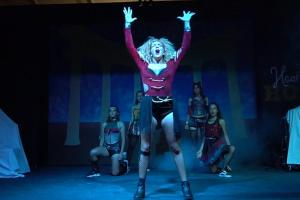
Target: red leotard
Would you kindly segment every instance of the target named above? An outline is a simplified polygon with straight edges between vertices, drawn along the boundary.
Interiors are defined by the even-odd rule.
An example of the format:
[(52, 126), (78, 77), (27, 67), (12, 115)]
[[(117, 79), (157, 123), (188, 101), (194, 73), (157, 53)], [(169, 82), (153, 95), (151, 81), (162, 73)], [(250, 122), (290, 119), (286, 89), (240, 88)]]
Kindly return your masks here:
[(167, 67), (164, 69), (157, 75), (150, 69), (148, 69), (148, 63), (143, 60), (139, 55), (134, 45), (130, 28), (124, 28), (125, 41), (126, 45), (130, 53), (133, 58), (139, 69), (143, 84), (147, 85), (149, 89), (145, 93), (146, 96), (172, 96), (172, 85), (175, 73), (177, 69), (179, 64), (186, 52), (190, 45), (191, 37), (191, 31), (184, 31), (184, 33), (181, 48), (177, 52), (176, 58), (170, 60), (166, 63)]

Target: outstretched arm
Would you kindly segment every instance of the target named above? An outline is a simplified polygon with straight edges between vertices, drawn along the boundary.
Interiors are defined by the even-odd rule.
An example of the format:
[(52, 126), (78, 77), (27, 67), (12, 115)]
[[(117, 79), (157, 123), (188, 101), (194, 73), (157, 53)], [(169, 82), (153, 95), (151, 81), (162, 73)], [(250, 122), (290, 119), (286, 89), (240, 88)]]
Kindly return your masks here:
[(190, 45), (191, 39), (191, 30), (190, 21), (192, 16), (196, 14), (193, 12), (188, 11), (188, 12), (183, 11), (183, 16), (178, 16), (177, 18), (184, 22), (184, 33), (182, 42), (181, 47), (177, 52), (176, 58), (176, 62), (180, 62)]
[(125, 26), (124, 30), (125, 42), (127, 48), (129, 52), (138, 66), (139, 66), (140, 59), (141, 60), (134, 44), (131, 32), (131, 23), (135, 21), (138, 18), (134, 17), (133, 19), (132, 14), (132, 10), (129, 6), (126, 10), (125, 6), (123, 10), (125, 21)]

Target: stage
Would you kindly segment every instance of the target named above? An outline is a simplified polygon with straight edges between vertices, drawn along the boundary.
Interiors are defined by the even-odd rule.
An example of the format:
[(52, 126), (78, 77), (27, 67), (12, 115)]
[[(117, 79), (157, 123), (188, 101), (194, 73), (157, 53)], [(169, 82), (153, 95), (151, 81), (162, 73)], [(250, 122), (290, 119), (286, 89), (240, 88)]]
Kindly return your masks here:
[[(84, 176), (89, 169), (86, 165), (82, 167), (47, 167), (31, 173), (24, 178), (12, 179), (0, 179), (0, 195), (2, 200), (28, 199), (33, 200), (41, 199), (46, 200), (66, 199), (79, 200), (90, 200), (94, 199), (103, 200), (121, 200), (131, 199), (137, 182), (137, 170), (131, 170), (128, 175), (113, 177), (108, 174), (108, 169), (104, 169), (101, 177), (87, 178)], [(195, 199), (207, 200), (218, 199), (295, 199), (300, 199), (299, 183), (300, 185), (300, 173), (295, 171), (287, 171), (262, 167), (247, 168), (235, 169), (232, 178), (221, 178), (216, 175), (198, 172), (194, 171), (189, 173), (192, 189)], [(152, 169), (148, 174), (146, 193), (146, 199), (162, 199), (166, 200), (170, 199), (182, 199), (177, 171), (163, 171)]]
[[(174, 126), (182, 135), (179, 141), (195, 200), (259, 199), (263, 200), (300, 199), (300, 170), (279, 169), (282, 163), (299, 164), (299, 131), (293, 131), (297, 137), (290, 140), (290, 126), (300, 131), (299, 121), (288, 122), (287, 112), (300, 106), (300, 1), (274, 1), (270, 3), (262, 1), (209, 1), (185, 0), (145, 3), (138, 1), (126, 1), (98, 4), (101, 0), (77, 1), (48, 1), (40, 0), (8, 1), (1, 0), (0, 7), (1, 27), (0, 42), (5, 52), (0, 59), (0, 108), (3, 112), (0, 122), (0, 175), (9, 176), (28, 172), (24, 178), (0, 178), (0, 200), (123, 200), (132, 199), (138, 180), (137, 167), (124, 176), (110, 176), (111, 159), (107, 157), (99, 160), (102, 176), (94, 178), (84, 178), (90, 168), (90, 151), (99, 145), (99, 139), (111, 117), (122, 121), (125, 125), (108, 128), (119, 129), (121, 136), (117, 142), (125, 141), (123, 150), (134, 157), (128, 158), (136, 167), (141, 149), (136, 137), (128, 137), (133, 129), (132, 122), (142, 118), (139, 114), (146, 110), (150, 117), (152, 105), (150, 101), (147, 109), (138, 106), (136, 91), (142, 90), (148, 96), (164, 97), (161, 102), (169, 101), (168, 116), (172, 111), (176, 120), (166, 120), (168, 133)], [(174, 145), (174, 141), (167, 140), (161, 128), (151, 135), (150, 171), (146, 183), (146, 199), (161, 200), (182, 199), (180, 180), (168, 144)], [(218, 125), (217, 134), (206, 138), (215, 139), (225, 137), (226, 143), (234, 146), (236, 151), (232, 160), (233, 178), (222, 178), (199, 169), (200, 162), (196, 157), (201, 140), (192, 129), (198, 128), (197, 135), (203, 135), (203, 128), (208, 130), (209, 117), (206, 122), (211, 102), (215, 106), (217, 117), (212, 124)], [(174, 48), (165, 48), (155, 61), (147, 50), (147, 56), (141, 55), (139, 49), (150, 36), (169, 39)], [(128, 23), (123, 12), (124, 7), (130, 7), (133, 12)], [(179, 19), (185, 15), (184, 11), (196, 12), (195, 16), (183, 21)], [(117, 116), (110, 117), (110, 107), (118, 108)], [(159, 74), (152, 70), (153, 64), (159, 68)], [(192, 109), (191, 100), (195, 100), (197, 109)], [(291, 151), (297, 160), (288, 160)], [(197, 90), (197, 96), (193, 83), (199, 83)], [(192, 40), (184, 42), (185, 34)], [(46, 1), (53, 5), (38, 5)], [(130, 30), (123, 27), (132, 23)], [(73, 2), (71, 6), (61, 2)], [(202, 111), (195, 115), (192, 110)], [(144, 64), (139, 66), (135, 59)], [(172, 101), (168, 100), (165, 96), (172, 97)], [(126, 137), (121, 137), (124, 129)], [(137, 126), (135, 130), (144, 131)], [(132, 38), (131, 45), (126, 44)], [(186, 26), (191, 19), (191, 24)]]

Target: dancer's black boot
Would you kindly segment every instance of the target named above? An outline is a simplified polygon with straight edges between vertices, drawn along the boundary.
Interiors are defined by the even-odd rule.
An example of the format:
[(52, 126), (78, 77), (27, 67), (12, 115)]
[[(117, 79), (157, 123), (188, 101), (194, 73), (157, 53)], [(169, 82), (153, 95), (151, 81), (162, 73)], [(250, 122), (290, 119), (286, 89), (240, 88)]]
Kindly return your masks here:
[(145, 179), (140, 178), (137, 186), (137, 189), (134, 195), (134, 200), (138, 200), (146, 198), (145, 197)]
[(188, 181), (182, 181), (181, 185), (182, 187), (183, 196), (185, 200), (193, 200), (193, 196), (191, 191), (190, 186)]

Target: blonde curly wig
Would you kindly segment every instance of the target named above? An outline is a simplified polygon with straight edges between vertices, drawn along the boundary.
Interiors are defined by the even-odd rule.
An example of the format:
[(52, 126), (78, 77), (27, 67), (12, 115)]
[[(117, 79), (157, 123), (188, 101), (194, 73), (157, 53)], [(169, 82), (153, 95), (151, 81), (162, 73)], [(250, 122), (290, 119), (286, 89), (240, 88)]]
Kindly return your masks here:
[(176, 51), (174, 46), (172, 42), (165, 38), (157, 38), (150, 36), (146, 42), (137, 49), (138, 53), (141, 58), (142, 59), (149, 64), (152, 60), (151, 51), (151, 44), (156, 41), (158, 41), (162, 43), (164, 49), (163, 60), (166, 63), (170, 60), (175, 58), (176, 56)]

